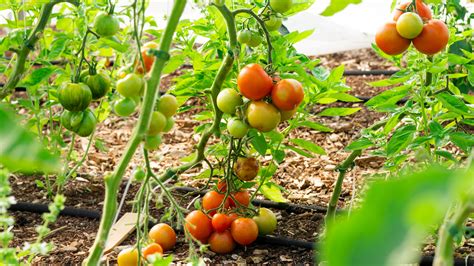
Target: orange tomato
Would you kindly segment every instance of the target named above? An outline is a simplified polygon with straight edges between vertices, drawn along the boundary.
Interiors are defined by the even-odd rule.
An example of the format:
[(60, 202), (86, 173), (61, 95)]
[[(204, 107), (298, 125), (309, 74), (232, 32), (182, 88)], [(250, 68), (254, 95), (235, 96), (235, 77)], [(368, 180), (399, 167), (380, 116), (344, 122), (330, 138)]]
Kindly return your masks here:
[(231, 229), (231, 233), (234, 240), (238, 243), (242, 245), (248, 245), (252, 243), (257, 239), (258, 235), (258, 227), (255, 221), (249, 218), (239, 218), (232, 222)]
[(259, 64), (249, 64), (242, 69), (239, 74), (237, 79), (237, 83), (240, 91), (242, 95), (249, 99), (254, 100), (259, 100), (270, 94), (273, 86), (273, 82), (271, 78)]
[(208, 238), (211, 234), (213, 230), (211, 220), (208, 216), (201, 211), (195, 210), (190, 213), (186, 216), (185, 221), (186, 221), (185, 226), (188, 231), (193, 237), (201, 242), (206, 243)]
[[(416, 11), (421, 18), (426, 21), (432, 19), (432, 13), (429, 7), (425, 4), (424, 4), (422, 0), (416, 0)], [(402, 14), (408, 11), (407, 9), (408, 5), (412, 3), (412, 1), (409, 1), (398, 6), (395, 10), (393, 14), (393, 21), (397, 21)], [(415, 10), (411, 10), (414, 12)]]
[(151, 243), (142, 250), (143, 257), (146, 259), (149, 255), (155, 254), (157, 253), (163, 255), (163, 250), (161, 246), (159, 244), (155, 243)]
[(174, 230), (169, 225), (164, 223), (154, 225), (150, 230), (149, 233), (149, 238), (155, 242), (155, 243), (160, 245), (163, 249), (165, 251), (172, 249), (176, 243), (176, 234)]
[[(202, 205), (204, 210), (208, 211), (213, 210), (208, 214), (212, 216), (216, 213), (218, 207), (221, 206), (222, 203), (225, 197), (225, 195), (217, 192), (218, 191), (208, 191), (204, 196), (202, 200)], [(224, 208), (228, 208), (230, 204), (228, 198), (225, 203), (223, 205)]]
[(421, 33), (418, 37), (413, 40), (413, 43), (416, 49), (420, 52), (428, 55), (432, 55), (437, 53), (443, 50), (446, 46), (449, 40), (449, 30), (445, 23), (440, 20), (435, 19), (429, 21), (425, 24)]
[(411, 41), (400, 36), (397, 31), (395, 22), (388, 22), (376, 32), (375, 41), (377, 45), (381, 50), (387, 54), (392, 55), (397, 55), (402, 53), (407, 50), (410, 45)]
[(217, 184), (217, 190), (219, 193), (223, 193), (227, 191), (227, 181), (224, 179), (220, 179)]
[[(158, 49), (159, 45), (158, 43), (154, 42), (146, 42), (142, 47), (141, 52), (145, 67), (147, 73), (148, 72), (150, 71), (155, 59), (155, 56), (153, 55), (148, 55), (147, 52), (150, 49)], [(140, 61), (139, 64), (140, 65), (141, 65)]]
[(222, 213), (218, 213), (214, 215), (212, 219), (212, 225), (215, 231), (218, 232), (222, 232), (229, 228), (233, 220), (227, 215)]
[[(250, 195), (248, 191), (244, 189), (240, 191), (233, 194), (234, 199), (239, 203), (239, 207), (241, 205), (246, 207), (249, 206), (250, 202)], [(237, 206), (237, 204), (231, 198), (230, 202), (230, 206), (233, 207)]]
[(229, 230), (226, 230), (222, 232), (215, 232), (210, 236), (209, 241), (210, 249), (214, 252), (220, 254), (224, 254), (232, 252), (235, 248), (236, 245), (233, 238), (231, 232), (230, 234)]
[(272, 101), (275, 106), (279, 109), (285, 111), (289, 111), (295, 109), (303, 101), (304, 97), (304, 92), (301, 83), (296, 80), (292, 79), (283, 79), (276, 84), (273, 88), (271, 95)]

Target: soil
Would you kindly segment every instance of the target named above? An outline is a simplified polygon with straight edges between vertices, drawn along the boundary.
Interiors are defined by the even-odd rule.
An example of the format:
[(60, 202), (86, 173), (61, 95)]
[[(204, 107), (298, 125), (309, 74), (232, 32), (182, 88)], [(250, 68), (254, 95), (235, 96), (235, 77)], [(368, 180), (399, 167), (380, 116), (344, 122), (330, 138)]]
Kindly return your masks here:
[[(323, 133), (305, 129), (297, 129), (289, 138), (305, 138), (321, 146), (327, 151), (327, 155), (310, 158), (305, 158), (290, 152), (274, 177), (273, 181), (286, 189), (285, 196), (292, 203), (327, 206), (337, 175), (335, 168), (348, 154), (342, 150), (350, 141), (356, 138), (360, 131), (381, 118), (381, 114), (370, 111), (359, 102), (348, 106), (363, 108), (360, 112), (348, 117), (316, 117), (317, 121), (333, 128), (335, 132)], [(104, 193), (102, 178), (105, 173), (113, 170), (130, 136), (132, 127), (136, 121), (136, 117), (125, 119), (111, 116), (98, 126), (97, 136), (104, 144), (106, 151), (100, 151), (94, 146), (90, 149), (86, 163), (78, 170), (79, 175), (68, 182), (65, 188), (66, 206), (101, 211)], [(57, 246), (50, 255), (36, 258), (33, 264), (42, 265), (79, 265), (86, 255), (95, 238), (99, 224), (98, 220), (62, 216), (51, 226), (52, 232), (45, 240), (52, 242)], [(314, 255), (312, 250), (283, 246), (273, 246), (257, 243), (245, 248), (240, 247), (228, 255), (217, 255), (209, 251), (202, 256), (207, 264), (239, 264), (243, 263), (256, 264), (314, 264)], [(159, 151), (151, 153), (151, 166), (155, 171), (160, 172), (167, 167), (180, 165), (179, 159), (189, 154), (198, 140), (193, 130), (194, 123), (189, 112), (177, 116), (175, 128), (163, 137), (164, 143)], [(323, 214), (309, 211), (295, 213), (279, 210), (274, 210), (280, 222), (275, 235), (314, 242), (318, 237), (323, 224)], [(364, 153), (356, 163), (356, 167), (347, 174), (339, 203), (340, 207), (352, 206), (354, 199), (361, 190), (367, 176), (381, 170), (384, 160)], [(333, 67), (343, 63), (350, 70), (393, 69), (390, 65), (378, 57), (369, 48), (345, 53), (341, 53), (320, 57), (323, 66)], [(11, 182), (14, 195), (18, 202), (49, 203), (45, 191), (36, 186), (35, 179), (45, 182), (44, 177), (32, 176), (13, 176)], [(12, 229), (15, 236), (12, 246), (22, 246), (27, 242), (35, 241), (35, 227), (41, 223), (41, 215), (23, 212), (11, 212), (16, 220), (16, 226)], [(352, 76), (346, 78), (347, 84), (353, 88), (352, 94), (359, 96), (372, 96), (387, 88), (371, 88), (366, 82), (378, 80), (385, 76)], [(202, 187), (205, 182), (201, 179), (192, 179), (202, 170), (196, 169), (181, 176), (179, 185)], [(188, 253), (188, 245), (182, 242), (183, 237), (178, 236), (178, 243), (172, 253), (176, 263), (184, 262)], [(132, 210), (131, 202), (138, 191), (139, 183), (132, 183), (121, 213)], [(136, 234), (133, 234), (104, 259), (109, 263), (114, 264), (118, 250), (134, 243)], [(456, 257), (464, 257), (474, 254), (474, 242), (466, 241), (463, 246), (457, 249)], [(141, 162), (142, 153), (138, 152), (130, 164), (126, 177), (130, 177), (132, 172)], [(187, 206), (192, 199), (189, 195), (173, 192), (182, 206)], [(87, 145), (87, 139), (81, 138), (75, 145), (79, 157)], [(430, 238), (423, 250), (424, 254), (432, 254), (434, 249), (434, 240)], [(159, 219), (165, 210), (152, 207), (150, 212), (153, 218)], [(163, 90), (169, 86), (173, 76), (168, 76), (162, 85)], [(124, 180), (119, 193), (121, 198), (126, 185)], [(188, 104), (196, 105), (200, 102), (193, 99)], [(313, 111), (318, 112), (325, 108), (318, 106)], [(336, 103), (332, 105), (344, 106), (349, 104)]]

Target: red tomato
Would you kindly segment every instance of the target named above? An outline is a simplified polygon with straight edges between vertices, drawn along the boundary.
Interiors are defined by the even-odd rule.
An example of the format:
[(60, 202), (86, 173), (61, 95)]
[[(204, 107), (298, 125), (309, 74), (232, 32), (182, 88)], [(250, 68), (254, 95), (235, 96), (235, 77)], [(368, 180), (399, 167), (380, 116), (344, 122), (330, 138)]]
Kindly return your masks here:
[(257, 239), (258, 235), (258, 227), (254, 220), (253, 220), (249, 218), (239, 218), (232, 222), (231, 228), (231, 232), (232, 236), (236, 242), (242, 245), (248, 245), (252, 243)]
[[(248, 191), (244, 189), (245, 190), (242, 190), (233, 194), (233, 196), (235, 199), (239, 204), (238, 206), (242, 205), (243, 206), (248, 207), (250, 203), (250, 195)], [(230, 202), (230, 206), (234, 207), (238, 205), (231, 199)]]
[(214, 252), (220, 254), (224, 254), (232, 252), (235, 248), (236, 245), (233, 238), (231, 232), (230, 234), (229, 230), (226, 230), (222, 232), (214, 232), (210, 237), (208, 243), (209, 241), (210, 249)]
[(294, 109), (303, 101), (304, 97), (304, 92), (301, 83), (296, 80), (292, 79), (283, 79), (276, 84), (273, 88), (271, 95), (273, 104), (281, 110), (285, 111), (289, 111)]
[(256, 64), (249, 64), (242, 69), (239, 74), (237, 79), (237, 83), (241, 94), (249, 99), (254, 100), (259, 100), (270, 94), (273, 86), (273, 83), (271, 78), (260, 65)]
[[(146, 73), (150, 71), (155, 59), (155, 56), (153, 55), (148, 55), (147, 52), (150, 49), (157, 49), (159, 48), (159, 44), (155, 42), (146, 42), (142, 47), (141, 52), (144, 63), (146, 69)], [(139, 65), (141, 66), (141, 64), (139, 61)]]
[(222, 213), (218, 213), (214, 215), (212, 219), (212, 225), (215, 231), (218, 232), (222, 232), (229, 228), (233, 220), (227, 215)]
[[(422, 0), (416, 0), (416, 10), (418, 14), (424, 21), (432, 19), (432, 13), (429, 7), (425, 4), (424, 4)], [(393, 14), (393, 21), (397, 21), (402, 14), (408, 11), (407, 9), (408, 5), (412, 3), (412, 1), (409, 1), (398, 6), (395, 10)], [(410, 10), (413, 11), (414, 13), (414, 10)]]
[(186, 223), (185, 226), (188, 231), (193, 237), (201, 242), (206, 243), (208, 238), (211, 234), (213, 230), (211, 220), (208, 216), (201, 211), (195, 210), (188, 214), (185, 219)]
[[(217, 192), (218, 191), (208, 191), (204, 196), (202, 200), (202, 203), (203, 209), (207, 211), (212, 210), (209, 214), (212, 216), (216, 213), (217, 209), (222, 203), (225, 197), (225, 195)], [(230, 204), (228, 200), (227, 199), (223, 206), (224, 208), (228, 208)]]
[(149, 234), (149, 238), (155, 242), (155, 243), (160, 245), (163, 249), (165, 251), (172, 249), (176, 243), (176, 234), (174, 230), (169, 225), (164, 223), (159, 223), (161, 224), (157, 224), (150, 229)]
[(238, 214), (234, 213), (230, 213), (228, 216), (231, 221), (231, 223), (237, 219), (239, 218)]
[(377, 45), (381, 50), (387, 54), (392, 55), (397, 55), (402, 53), (407, 50), (410, 45), (410, 40), (403, 38), (397, 31), (395, 22), (388, 22), (381, 28), (379, 30), (376, 34), (375, 41)]
[(413, 40), (413, 43), (416, 49), (420, 52), (428, 55), (432, 55), (437, 53), (443, 50), (446, 46), (449, 40), (449, 30), (445, 23), (440, 20), (435, 19), (429, 21), (425, 24), (421, 33), (418, 37)]
[(143, 257), (145, 257), (145, 259), (150, 255), (156, 254), (157, 253), (163, 255), (163, 251), (162, 247), (158, 244), (154, 243), (151, 243), (142, 250)]
[(221, 193), (223, 193), (227, 191), (227, 183), (225, 179), (220, 179), (217, 184), (217, 191)]

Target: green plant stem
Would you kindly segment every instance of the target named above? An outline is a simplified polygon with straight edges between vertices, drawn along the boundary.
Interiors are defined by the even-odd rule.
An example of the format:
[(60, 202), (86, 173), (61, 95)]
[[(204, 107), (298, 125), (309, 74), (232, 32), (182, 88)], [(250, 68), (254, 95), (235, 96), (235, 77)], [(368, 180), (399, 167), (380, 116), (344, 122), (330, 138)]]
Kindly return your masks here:
[[(162, 71), (167, 60), (157, 57), (153, 65), (150, 78), (147, 82), (145, 92), (144, 102), (142, 106), (139, 119), (132, 136), (127, 146), (126, 151), (113, 174), (105, 177), (105, 198), (100, 226), (94, 243), (91, 249), (88, 257), (84, 260), (84, 265), (92, 266), (98, 265), (101, 257), (111, 228), (117, 211), (117, 196), (120, 183), (127, 168), (140, 143), (144, 138), (150, 122), (152, 112), (154, 109)], [(167, 25), (163, 33), (159, 48), (162, 53), (169, 53), (174, 33), (176, 29), (186, 4), (186, 0), (175, 0)]]
[(453, 257), (454, 255), (454, 238), (456, 233), (462, 231), (465, 222), (470, 214), (474, 212), (474, 202), (472, 199), (471, 201), (467, 201), (462, 204), (453, 215), (452, 219), (446, 219), (439, 231), (439, 236), (435, 252), (435, 256), (433, 264), (435, 266), (449, 266), (454, 265)]
[(45, 28), (53, 9), (56, 4), (63, 2), (67, 2), (77, 6), (81, 3), (77, 0), (55, 0), (50, 2), (43, 5), (38, 23), (25, 41), (21, 49), (17, 53), (16, 63), (10, 76), (4, 87), (0, 88), (0, 100), (4, 99), (10, 92), (14, 89), (21, 79), (25, 71), (25, 66), (26, 60), (29, 54), (34, 48), (35, 45), (44, 29)]

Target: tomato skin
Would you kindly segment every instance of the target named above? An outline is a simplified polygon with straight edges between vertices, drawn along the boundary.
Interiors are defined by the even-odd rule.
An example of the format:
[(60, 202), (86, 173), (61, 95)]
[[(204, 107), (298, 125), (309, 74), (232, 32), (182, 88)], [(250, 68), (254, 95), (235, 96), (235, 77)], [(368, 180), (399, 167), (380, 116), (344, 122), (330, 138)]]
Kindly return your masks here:
[(245, 246), (250, 244), (252, 243), (257, 239), (258, 235), (258, 227), (254, 220), (253, 220), (249, 218), (239, 218), (232, 222), (231, 227), (231, 233), (233, 238), (237, 243)]
[(76, 128), (71, 125), (72, 112), (68, 111), (69, 110), (64, 110), (62, 114), (61, 113), (60, 121), (61, 125), (68, 130), (72, 131), (74, 132)]
[(242, 95), (251, 100), (259, 100), (270, 94), (273, 87), (273, 82), (271, 78), (259, 64), (249, 64), (242, 69), (239, 74), (237, 79), (237, 83), (240, 91)]
[(119, 253), (117, 258), (117, 262), (119, 266), (138, 266), (138, 261), (139, 253), (137, 249), (135, 248), (127, 248), (125, 249), (124, 249)]
[(396, 25), (397, 31), (403, 38), (409, 39), (413, 39), (417, 37), (421, 32), (423, 29), (423, 21), (419, 15), (415, 13), (411, 12), (407, 12), (403, 14), (402, 14), (398, 20)]
[(152, 114), (151, 120), (147, 134), (153, 136), (157, 135), (165, 129), (167, 121), (166, 116), (164, 116), (161, 112), (157, 111), (154, 111)]
[(269, 103), (261, 101), (254, 101), (249, 104), (246, 112), (247, 114), (247, 120), (250, 126), (262, 132), (269, 132), (277, 127), (281, 120), (281, 114), (277, 108), (273, 105)]
[(234, 164), (233, 170), (236, 175), (240, 180), (245, 181), (250, 181), (254, 179), (258, 174), (259, 168), (259, 164), (257, 159), (253, 157), (246, 158), (244, 157), (239, 157)]
[(166, 133), (172, 130), (173, 126), (174, 128), (175, 120), (172, 118), (174, 117), (167, 117), (166, 123), (165, 127), (162, 132)]
[(236, 245), (233, 238), (231, 232), (228, 230), (226, 230), (222, 232), (213, 232), (210, 237), (208, 241), (211, 250), (216, 253), (221, 254), (226, 254), (231, 252), (235, 249)]
[(237, 205), (236, 202), (235, 203), (233, 199), (230, 199), (230, 206), (233, 207), (238, 207), (241, 205), (247, 207), (249, 206), (250, 202), (250, 195), (248, 191), (243, 189), (244, 190), (238, 191), (240, 192), (233, 193), (233, 196), (237, 202)]
[(242, 105), (243, 103), (242, 97), (240, 96), (238, 92), (232, 89), (225, 89), (220, 92), (219, 93), (217, 97), (217, 105), (219, 109), (220, 110), (224, 113), (229, 114), (235, 114), (237, 107)]
[(120, 28), (119, 22), (117, 18), (115, 18), (115, 16), (107, 14), (106, 12), (99, 12), (96, 16), (94, 20), (94, 31), (102, 37), (107, 37), (115, 35), (119, 30)]
[(280, 13), (284, 13), (292, 8), (292, 0), (270, 0), (270, 7), (276, 12)]
[(104, 73), (97, 73), (97, 74), (89, 76), (87, 79), (86, 83), (89, 87), (92, 93), (92, 98), (95, 100), (99, 99), (106, 95), (110, 88), (110, 78)]
[(159, 135), (151, 136), (146, 136), (144, 145), (145, 149), (150, 150), (157, 150), (161, 144), (162, 140), (161, 135), (157, 134)]
[(143, 78), (138, 75), (134, 73), (129, 73), (131, 74), (128, 74), (123, 78), (117, 81), (116, 86), (117, 90), (122, 96), (132, 98), (140, 95), (144, 86), (144, 82)]
[[(149, 49), (157, 49), (159, 48), (159, 44), (155, 42), (146, 42), (142, 47), (141, 52), (143, 60), (145, 66), (146, 72), (149, 72), (150, 71), (155, 59), (155, 56), (153, 55), (148, 55), (147, 53)], [(142, 66), (140, 60), (138, 63), (139, 66)]]
[(234, 118), (233, 117), (227, 124), (227, 128), (231, 136), (232, 136), (235, 138), (241, 138), (245, 137), (248, 131), (248, 126), (242, 121), (238, 119)]
[(260, 208), (259, 211), (259, 215), (254, 217), (253, 218), (253, 219), (256, 223), (258, 227), (259, 234), (262, 235), (266, 235), (271, 234), (276, 230), (277, 224), (277, 220), (276, 216), (270, 209), (264, 208)]
[(201, 242), (205, 243), (211, 234), (213, 230), (212, 226), (211, 219), (201, 211), (195, 210), (188, 214), (185, 219), (186, 223), (185, 226), (188, 231), (193, 237)]
[(252, 34), (253, 33), (249, 30), (246, 29), (239, 31), (237, 37), (238, 42), (242, 44), (246, 44), (250, 42)]
[(296, 113), (298, 108), (295, 108), (295, 109), (287, 111), (283, 111), (279, 112), (281, 113), (281, 122), (286, 121), (292, 118)]
[(220, 193), (225, 193), (227, 190), (227, 183), (225, 179), (220, 179), (217, 184), (217, 191)]
[(163, 249), (159, 244), (155, 243), (152, 243), (148, 245), (142, 250), (142, 254), (145, 259), (147, 259), (148, 256), (155, 254), (158, 254), (156, 253), (163, 255)]
[(402, 53), (407, 50), (410, 45), (411, 41), (400, 36), (396, 28), (396, 22), (387, 22), (384, 26), (379, 29), (375, 37), (375, 41), (378, 47), (385, 53), (389, 55), (398, 55)]
[(423, 28), (423, 30), (419, 36), (412, 41), (416, 49), (420, 52), (427, 55), (433, 55), (441, 51), (445, 48), (448, 43), (450, 34), (448, 28), (444, 22), (440, 20), (434, 19), (427, 22)]
[(270, 31), (278, 31), (282, 24), (282, 18), (278, 17), (274, 15), (271, 15), (268, 20), (265, 21), (265, 24), (269, 32)]
[(123, 98), (119, 100), (114, 104), (114, 112), (119, 116), (123, 117), (127, 117), (134, 113), (135, 110), (137, 106), (136, 103), (133, 99), (129, 98)]
[(176, 242), (176, 234), (174, 230), (168, 224), (162, 223), (160, 223), (155, 225), (150, 229), (149, 234), (149, 238), (155, 242), (155, 243), (160, 245), (164, 251), (170, 250), (171, 249), (175, 246)]
[(170, 94), (166, 94), (162, 96), (161, 96), (157, 104), (157, 110), (167, 117), (170, 117), (176, 114), (177, 110), (179, 106), (176, 97)]
[(278, 82), (273, 88), (271, 96), (272, 97), (272, 101), (275, 106), (281, 110), (285, 111), (289, 111), (294, 109), (300, 105), (304, 98), (304, 92), (301, 83), (296, 80), (292, 79), (283, 79)]
[(217, 232), (222, 232), (228, 229), (230, 226), (233, 220), (231, 220), (231, 218), (225, 214), (221, 213), (216, 213), (212, 218), (212, 223), (213, 229)]
[[(422, 19), (426, 21), (432, 19), (432, 13), (429, 7), (421, 0), (416, 0), (416, 10)], [(398, 21), (399, 17), (406, 11), (407, 11), (407, 7), (413, 2), (409, 1), (398, 6), (395, 10), (393, 14), (393, 19), (394, 21)]]
[(84, 137), (90, 136), (95, 129), (96, 128), (97, 120), (94, 114), (90, 109), (86, 109), (83, 113), (83, 117), (75, 132), (79, 135), (79, 136)]
[(92, 99), (92, 93), (90, 89), (86, 84), (82, 83), (65, 83), (58, 91), (58, 99), (62, 106), (67, 110), (72, 112), (76, 112), (85, 110), (89, 105)]
[(247, 43), (248, 46), (251, 47), (255, 47), (259, 46), (262, 42), (263, 41), (263, 37), (261, 36), (259, 32), (251, 32), (250, 39)]
[[(204, 196), (202, 200), (202, 206), (204, 210), (208, 211), (213, 210), (208, 214), (212, 216), (217, 212), (216, 208), (218, 208), (222, 203), (225, 197), (225, 195), (217, 192), (218, 191), (208, 191)], [(228, 208), (230, 204), (229, 200), (227, 198), (226, 201), (222, 206), (225, 208)]]

